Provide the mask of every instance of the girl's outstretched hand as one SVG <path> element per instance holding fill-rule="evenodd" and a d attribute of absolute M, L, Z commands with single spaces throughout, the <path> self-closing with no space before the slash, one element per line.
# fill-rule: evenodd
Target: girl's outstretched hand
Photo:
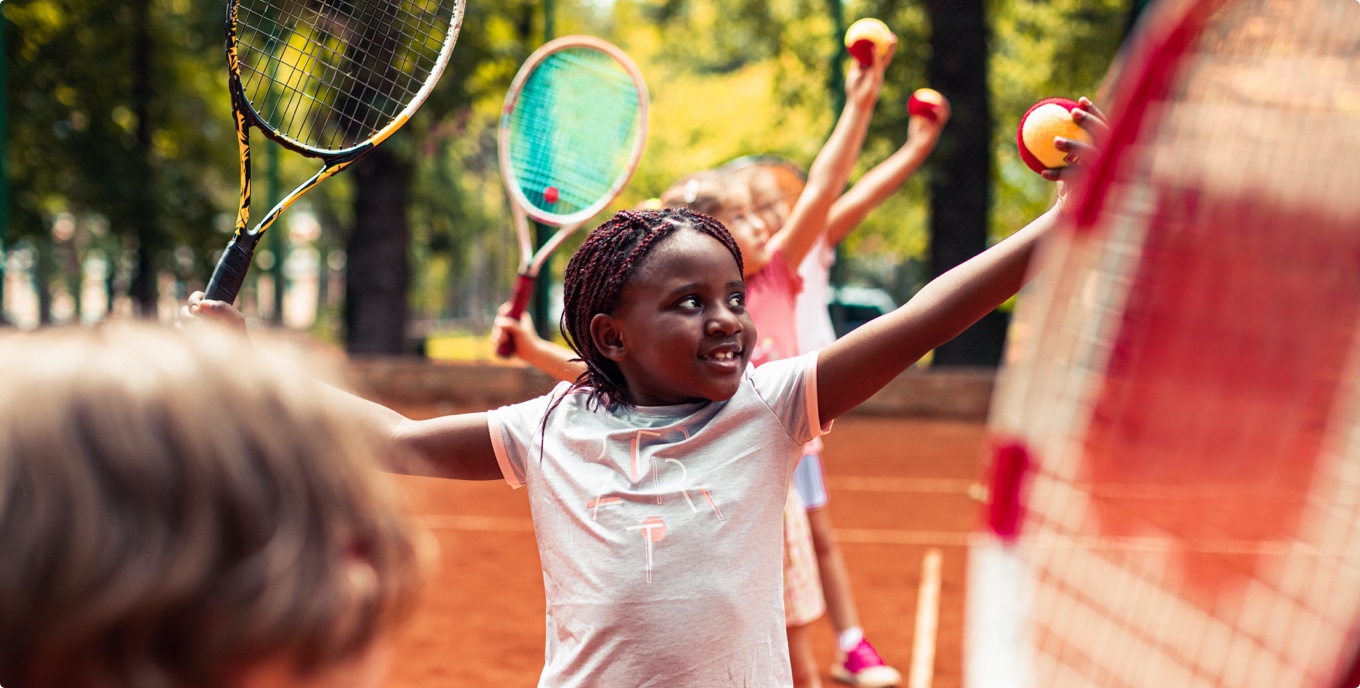
<path fill-rule="evenodd" d="M 1041 174 L 1046 180 L 1070 183 L 1079 183 L 1094 165 L 1110 133 L 1107 116 L 1086 97 L 1081 97 L 1078 101 L 1078 107 L 1072 110 L 1072 120 L 1091 135 L 1092 143 L 1086 143 L 1078 140 L 1060 137 L 1055 139 L 1055 147 L 1059 150 L 1067 153 L 1068 167 L 1044 170 Z"/>
<path fill-rule="evenodd" d="M 1058 182 L 1056 208 L 1060 214 L 1067 212 L 1066 205 L 1075 188 L 1079 188 L 1084 184 L 1099 158 L 1110 132 L 1107 116 L 1084 96 L 1078 100 L 1078 107 L 1072 110 L 1072 119 L 1092 136 L 1089 144 L 1078 140 L 1060 137 L 1055 139 L 1055 148 L 1067 153 L 1068 167 L 1044 170 L 1041 174 L 1045 179 Z"/>
<path fill-rule="evenodd" d="M 952 113 L 950 104 L 947 98 L 942 98 L 941 102 L 936 106 L 932 115 L 914 114 L 909 116 L 907 143 L 928 143 L 932 148 L 939 138 Z"/>
<path fill-rule="evenodd" d="M 224 325 L 244 334 L 247 330 L 246 322 L 242 313 L 232 305 L 222 301 L 205 300 L 203 291 L 197 291 L 191 294 L 185 306 L 180 309 L 177 326 L 199 325 L 209 322 Z"/>
<path fill-rule="evenodd" d="M 516 320 L 507 316 L 511 305 L 508 301 L 499 307 L 490 337 L 493 344 L 498 345 L 508 337 L 515 344 L 514 355 L 523 358 L 526 352 L 530 352 L 539 348 L 543 341 L 538 335 L 535 327 L 527 310 Z"/>
<path fill-rule="evenodd" d="M 861 66 L 857 60 L 851 60 L 851 66 L 846 79 L 846 88 L 847 102 L 856 104 L 861 107 L 872 108 L 877 101 L 883 83 L 885 71 L 893 59 L 898 43 L 894 35 L 887 53 L 880 59 L 876 57 L 869 66 Z"/>

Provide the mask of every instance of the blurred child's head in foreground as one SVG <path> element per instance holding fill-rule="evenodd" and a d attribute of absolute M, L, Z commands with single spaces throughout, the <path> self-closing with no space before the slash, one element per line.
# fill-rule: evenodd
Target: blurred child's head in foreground
<path fill-rule="evenodd" d="M 131 323 L 0 335 L 0 669 L 0 684 L 30 688 L 254 688 L 266 686 L 376 686 L 382 677 L 387 630 L 407 612 L 418 589 L 423 549 L 392 498 L 374 459 L 391 450 L 360 420 L 334 403 L 296 363 L 213 326 L 178 331 Z"/>

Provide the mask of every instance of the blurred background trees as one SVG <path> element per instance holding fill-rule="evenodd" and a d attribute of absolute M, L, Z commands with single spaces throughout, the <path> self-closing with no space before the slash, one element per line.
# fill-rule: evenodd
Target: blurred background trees
<path fill-rule="evenodd" d="M 517 255 L 496 163 L 495 125 L 504 92 L 517 68 L 546 34 L 591 33 L 615 42 L 631 54 L 646 75 L 653 101 L 649 142 L 642 165 L 611 211 L 655 197 L 678 176 L 747 154 L 776 153 L 808 165 L 829 132 L 843 99 L 843 27 L 861 16 L 877 16 L 901 39 L 856 174 L 880 161 L 905 140 L 907 95 L 918 86 L 933 86 L 951 99 L 955 116 L 927 166 L 846 241 L 835 276 L 839 283 L 881 289 L 901 303 L 930 278 L 1025 224 L 1047 206 L 1053 188 L 1022 165 L 1013 148 L 1016 120 L 1032 102 L 1053 95 L 1095 95 L 1142 0 L 507 0 L 492 3 L 473 0 L 449 68 L 435 93 L 406 127 L 361 163 L 312 192 L 274 227 L 237 304 L 252 318 L 305 330 L 357 353 L 415 352 L 432 335 L 453 331 L 483 333 L 510 288 Z M 3 14 L 8 214 L 0 214 L 5 319 L 22 327 L 131 314 L 169 319 L 189 292 L 204 284 L 233 224 L 237 189 L 237 164 L 222 52 L 222 3 L 181 0 L 6 0 Z M 270 150 L 256 153 L 255 217 L 314 170 L 315 162 Z M 936 354 L 936 363 L 994 363 L 1000 353 L 1006 318 L 1003 312 Z M 571 245 L 552 264 L 555 282 Z M 274 147 L 256 136 L 256 150 Z"/>

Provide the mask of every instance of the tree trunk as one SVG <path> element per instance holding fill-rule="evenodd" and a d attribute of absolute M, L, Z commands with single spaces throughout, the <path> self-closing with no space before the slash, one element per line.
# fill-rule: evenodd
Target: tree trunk
<path fill-rule="evenodd" d="M 354 164 L 348 172 L 353 177 L 355 193 L 354 206 L 355 225 L 347 244 L 344 316 L 347 351 L 352 354 L 399 354 L 405 352 L 405 330 L 408 312 L 407 293 L 410 280 L 408 254 L 409 230 L 407 212 L 408 187 L 410 172 L 409 164 L 389 150 L 379 147 Z"/>
<path fill-rule="evenodd" d="M 132 81 L 134 107 L 136 118 L 136 165 L 141 171 L 132 182 L 134 216 L 140 219 L 136 229 L 137 243 L 137 262 L 130 290 L 138 315 L 145 318 L 156 318 L 158 310 L 158 289 L 156 275 L 155 259 L 163 241 L 158 227 L 152 193 L 151 137 L 150 104 L 152 97 L 150 9 L 150 0 L 138 0 L 134 4 L 133 70 Z"/>
<path fill-rule="evenodd" d="M 951 100 L 952 118 L 932 158 L 935 171 L 930 183 L 930 239 L 929 268 L 934 278 L 985 250 L 991 204 L 993 123 L 987 82 L 988 36 L 984 0 L 928 0 L 925 4 L 931 28 L 931 55 L 927 66 L 929 83 Z M 935 351 L 933 365 L 996 365 L 1001 358 L 1007 319 L 1003 313 L 995 312 Z"/>

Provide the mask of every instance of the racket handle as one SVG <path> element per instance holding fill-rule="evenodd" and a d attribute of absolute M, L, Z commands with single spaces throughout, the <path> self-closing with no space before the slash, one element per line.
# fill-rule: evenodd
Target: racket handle
<path fill-rule="evenodd" d="M 255 247 L 255 242 L 244 243 L 240 239 L 240 235 L 236 235 L 230 242 L 216 266 L 205 292 L 205 299 L 222 301 L 232 305 L 237 296 L 248 271 Z"/>
<path fill-rule="evenodd" d="M 992 480 L 987 518 L 989 527 L 1003 542 L 1013 542 L 1019 534 L 1024 510 L 1021 500 L 1021 489 L 1031 463 L 1028 449 L 1020 442 L 1011 440 L 998 443 L 993 450 Z"/>
<path fill-rule="evenodd" d="M 521 272 L 518 276 L 515 284 L 511 301 L 511 307 L 505 316 L 518 321 L 524 312 L 531 297 L 536 276 Z M 507 336 L 502 338 L 496 350 L 496 354 L 502 358 L 508 358 L 515 353 L 515 340 L 513 336 Z"/>

